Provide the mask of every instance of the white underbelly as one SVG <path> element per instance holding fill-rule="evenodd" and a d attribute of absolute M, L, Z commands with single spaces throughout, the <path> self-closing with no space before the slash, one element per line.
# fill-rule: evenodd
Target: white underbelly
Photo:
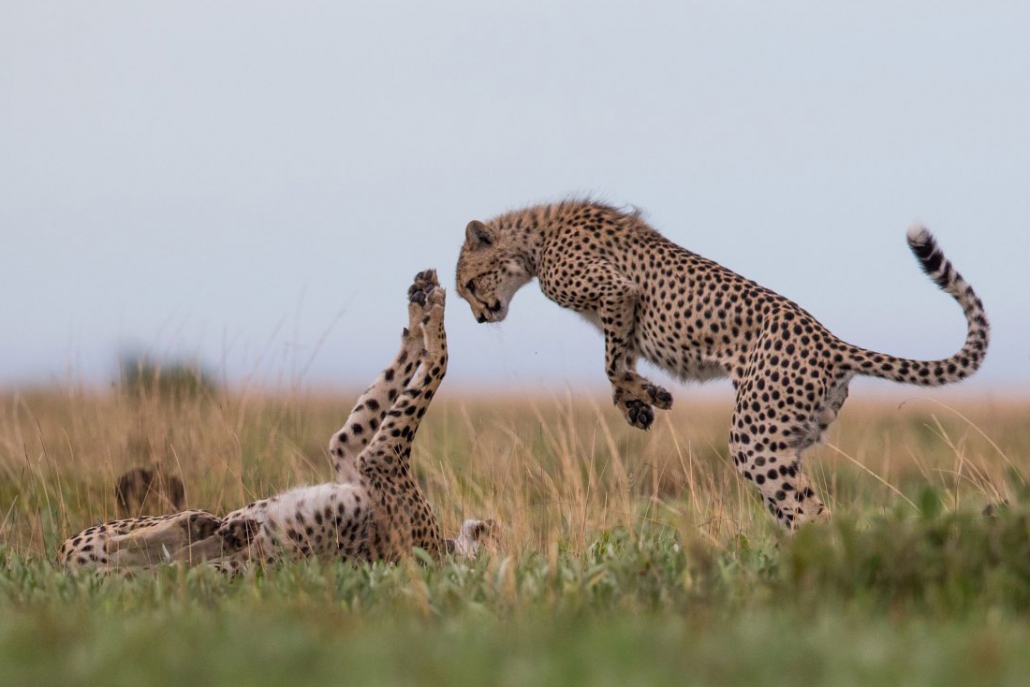
<path fill-rule="evenodd" d="M 638 350 L 645 359 L 682 381 L 695 381 L 700 382 L 727 377 L 728 373 L 723 365 L 719 360 L 712 358 L 706 358 L 700 351 L 692 350 L 685 350 L 671 346 L 659 347 L 650 339 L 638 340 Z"/>
<path fill-rule="evenodd" d="M 682 381 L 696 381 L 700 382 L 728 377 L 727 371 L 717 359 L 705 359 L 700 352 L 686 352 L 678 351 L 671 355 L 663 355 L 646 336 L 637 338 L 637 350 L 642 357 Z M 574 311 L 586 321 L 596 327 L 600 331 L 604 331 L 598 311 Z"/>

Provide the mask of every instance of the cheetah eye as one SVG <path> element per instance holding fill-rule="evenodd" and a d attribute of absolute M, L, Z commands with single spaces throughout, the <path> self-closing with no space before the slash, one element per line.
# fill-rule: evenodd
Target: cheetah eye
<path fill-rule="evenodd" d="M 470 280 L 465 284 L 465 288 L 470 294 L 475 295 L 475 293 L 474 280 Z"/>

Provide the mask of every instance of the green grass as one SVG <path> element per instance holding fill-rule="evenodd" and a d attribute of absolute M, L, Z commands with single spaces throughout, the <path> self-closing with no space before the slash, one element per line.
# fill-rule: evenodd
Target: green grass
<path fill-rule="evenodd" d="M 398 566 L 297 563 L 227 581 L 209 570 L 165 569 L 133 576 L 69 575 L 42 561 L 0 553 L 0 657 L 5 685 L 323 684 L 364 680 L 386 685 L 535 684 L 842 684 L 966 685 L 1024 683 L 1030 664 L 1030 517 L 1012 511 L 997 518 L 952 515 L 924 518 L 894 514 L 860 529 L 846 523 L 802 532 L 798 537 L 716 551 L 699 541 L 685 546 L 669 533 L 605 532 L 580 555 L 557 551 L 464 563 Z"/>
<path fill-rule="evenodd" d="M 158 399 L 46 394 L 5 399 L 0 420 L 0 685 L 301 685 L 305 684 L 468 685 L 980 685 L 1025 684 L 1030 666 L 1030 504 L 1024 477 L 1030 439 L 1024 402 L 856 406 L 808 465 L 836 515 L 832 523 L 783 537 L 733 472 L 725 455 L 726 407 L 685 404 L 648 435 L 625 428 L 606 405 L 565 401 L 440 401 L 429 414 L 416 445 L 415 464 L 448 532 L 466 515 L 496 516 L 504 525 L 502 548 L 478 561 L 386 566 L 309 561 L 256 570 L 231 581 L 205 569 L 168 568 L 135 574 L 66 573 L 51 562 L 61 538 L 112 510 L 111 476 L 130 465 L 157 459 L 180 467 L 190 505 L 222 510 L 325 473 L 323 440 L 343 417 L 341 399 L 228 398 L 166 403 Z M 979 511 L 1002 498 L 1010 503 L 988 518 Z"/>

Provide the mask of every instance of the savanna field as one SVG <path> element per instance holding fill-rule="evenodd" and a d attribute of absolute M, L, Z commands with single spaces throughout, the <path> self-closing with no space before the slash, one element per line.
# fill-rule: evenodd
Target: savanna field
<path fill-rule="evenodd" d="M 1030 400 L 976 392 L 943 396 L 893 389 L 890 397 L 854 392 L 823 444 L 807 454 L 808 469 L 834 513 L 833 522 L 784 537 L 732 465 L 726 446 L 731 401 L 720 397 L 691 399 L 690 388 L 676 387 L 676 409 L 661 414 L 649 434 L 627 427 L 606 398 L 563 394 L 472 396 L 450 391 L 445 382 L 416 439 L 412 461 L 448 536 L 467 517 L 492 517 L 502 524 L 499 549 L 473 562 L 420 560 L 396 566 L 300 561 L 226 580 L 211 570 L 172 567 L 134 574 L 65 573 L 52 560 L 65 536 L 115 514 L 114 479 L 129 467 L 160 462 L 185 482 L 187 505 L 221 513 L 295 485 L 329 479 L 327 439 L 346 417 L 355 396 L 192 389 L 170 394 L 151 388 L 8 393 L 0 398 L 0 685 L 371 684 L 382 685 L 637 684 L 788 685 L 1026 685 L 1030 659 Z"/>

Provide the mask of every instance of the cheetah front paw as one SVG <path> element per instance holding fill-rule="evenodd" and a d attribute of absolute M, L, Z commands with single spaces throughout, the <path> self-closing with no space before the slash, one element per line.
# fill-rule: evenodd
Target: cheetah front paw
<path fill-rule="evenodd" d="M 180 526 L 185 530 L 189 541 L 194 542 L 204 540 L 210 537 L 218 530 L 222 523 L 220 519 L 212 514 L 204 511 L 191 512 L 185 520 L 180 522 Z"/>
<path fill-rule="evenodd" d="M 662 387 L 652 384 L 646 384 L 645 389 L 648 399 L 653 406 L 659 409 L 666 410 L 671 409 L 673 402 L 673 397 L 671 393 Z"/>
<path fill-rule="evenodd" d="M 427 306 L 426 304 L 427 313 L 423 321 L 425 325 L 431 321 L 435 322 L 442 321 L 443 310 L 445 305 L 446 293 L 439 285 L 430 288 L 427 292 Z"/>
<path fill-rule="evenodd" d="M 629 399 L 619 406 L 629 424 L 634 427 L 645 430 L 650 429 L 655 417 L 653 407 L 645 402 L 633 399 Z"/>
<path fill-rule="evenodd" d="M 446 336 L 444 326 L 444 312 L 446 297 L 446 292 L 442 287 L 436 286 L 427 292 L 426 312 L 422 321 L 422 327 L 424 335 L 424 355 L 437 356 L 446 349 Z"/>
<path fill-rule="evenodd" d="M 222 523 L 217 532 L 222 539 L 226 550 L 231 551 L 236 551 L 251 545 L 260 528 L 260 524 L 252 518 L 240 517 Z"/>
<path fill-rule="evenodd" d="M 419 273 L 416 279 L 425 276 L 425 285 L 423 289 L 424 297 L 424 314 L 421 320 L 424 327 L 442 327 L 444 309 L 446 297 L 446 292 L 438 283 L 435 270 L 430 269 Z"/>
<path fill-rule="evenodd" d="M 403 333 L 404 340 L 412 342 L 421 341 L 423 337 L 422 324 L 426 316 L 428 308 L 431 304 L 431 295 L 434 290 L 440 290 L 435 270 L 429 269 L 417 273 L 408 289 L 409 313 L 409 324 Z"/>
<path fill-rule="evenodd" d="M 616 386 L 613 390 L 613 403 L 622 413 L 627 422 L 632 426 L 640 429 L 647 430 L 651 427 L 655 418 L 654 408 L 667 409 L 671 406 L 673 400 L 670 393 L 658 386 L 648 383 L 642 387 L 646 393 L 642 396 L 639 392 L 634 393 L 624 387 Z"/>
<path fill-rule="evenodd" d="M 427 269 L 416 274 L 411 285 L 408 290 L 409 302 L 424 307 L 429 293 L 439 286 L 437 275 L 435 269 Z"/>

